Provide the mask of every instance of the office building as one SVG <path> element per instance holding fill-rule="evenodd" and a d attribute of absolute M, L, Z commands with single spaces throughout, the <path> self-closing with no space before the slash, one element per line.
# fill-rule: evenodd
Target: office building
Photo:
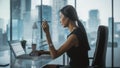
<path fill-rule="evenodd" d="M 56 43 L 62 41 L 60 42 L 64 41 L 64 38 L 65 34 L 64 34 L 66 31 L 65 32 L 60 23 L 59 11 L 63 6 L 67 5 L 67 0 L 52 0 L 52 30 L 53 28 L 52 33 L 54 33 L 52 36 L 53 39 L 54 37 L 53 41 L 56 42 Z M 61 26 L 61 27 L 60 28 L 60 26 Z M 59 31 L 60 31 L 60 32 L 59 33 Z M 63 39 L 60 39 L 61 38 Z"/>
<path fill-rule="evenodd" d="M 23 22 L 17 19 L 13 19 L 12 22 L 13 26 L 12 24 L 12 32 L 13 36 L 12 39 L 15 40 L 21 40 L 23 33 Z M 9 34 L 10 30 L 10 22 L 7 26 L 7 30 L 8 34 L 7 33 L 8 39 L 10 39 L 10 32 Z"/>
<path fill-rule="evenodd" d="M 21 19 L 22 19 L 24 20 L 29 19 L 31 10 L 31 0 L 20 0 L 21 2 L 21 8 L 20 6 L 21 10 L 21 14 L 19 15 L 21 15 Z"/>
<path fill-rule="evenodd" d="M 24 14 L 24 13 L 31 10 L 31 0 L 12 0 L 12 13 L 13 19 L 20 19 L 22 14 L 23 16 Z"/>
<path fill-rule="evenodd" d="M 114 25 L 114 39 L 115 41 L 118 45 L 120 48 L 120 41 L 119 43 L 120 39 L 120 22 L 115 22 Z"/>
<path fill-rule="evenodd" d="M 42 5 L 41 7 L 41 5 L 37 5 L 36 7 L 37 13 L 37 18 L 35 22 L 37 23 L 38 29 L 38 35 L 37 33 L 39 41 L 37 42 L 39 42 L 46 39 L 45 35 L 42 29 L 41 22 L 42 24 L 41 20 L 42 22 L 45 18 L 46 22 L 47 20 L 49 25 L 50 25 L 49 30 L 50 28 L 50 32 L 51 34 L 52 26 L 51 28 L 52 22 L 51 24 L 52 16 L 52 10 L 51 6 L 46 5 Z M 41 14 L 41 12 L 42 13 L 42 17 Z M 41 11 L 42 8 L 42 12 Z M 45 49 L 44 47 L 43 49 Z M 40 44 L 41 44 L 41 43 L 40 42 Z"/>
<path fill-rule="evenodd" d="M 3 29 L 4 29 L 4 19 L 0 18 L 0 28 Z"/>
<path fill-rule="evenodd" d="M 28 39 L 26 40 L 31 41 L 32 37 L 32 28 L 33 22 L 31 16 L 32 16 L 31 13 L 31 0 L 21 0 L 22 4 L 21 2 L 21 20 L 23 23 L 23 34 L 22 38 L 24 39 Z"/>
<path fill-rule="evenodd" d="M 115 34 L 116 34 L 120 35 L 120 22 L 115 22 L 114 25 L 114 30 Z"/>
<path fill-rule="evenodd" d="M 95 44 L 97 36 L 97 31 L 98 27 L 100 24 L 99 14 L 99 10 L 95 9 L 91 10 L 89 12 L 88 27 L 87 30 L 89 38 L 89 41 L 90 45 L 96 46 L 95 45 Z"/>
<path fill-rule="evenodd" d="M 5 30 L 4 25 L 4 19 L 0 18 L 0 46 L 3 46 L 4 44 L 4 40 L 6 37 L 5 38 L 3 34 L 4 32 L 4 28 Z"/>
<path fill-rule="evenodd" d="M 112 17 L 109 17 L 108 20 L 109 32 L 109 40 L 111 43 L 112 39 Z"/>
<path fill-rule="evenodd" d="M 119 45 L 120 44 L 119 40 L 120 42 L 120 22 L 114 22 L 114 33 L 113 31 L 114 35 L 114 41 Z M 109 42 L 112 42 L 112 17 L 109 17 L 108 20 L 109 32 Z"/>
<path fill-rule="evenodd" d="M 8 40 L 7 36 L 7 32 L 4 32 L 3 35 L 3 44 L 4 46 L 7 45 L 8 41 L 6 40 Z"/>
<path fill-rule="evenodd" d="M 0 27 L 0 46 L 4 45 L 3 44 L 3 38 L 2 29 Z"/>
<path fill-rule="evenodd" d="M 20 19 L 21 6 L 21 0 L 11 0 L 12 2 L 12 18 L 15 19 Z"/>
<path fill-rule="evenodd" d="M 25 3 L 26 11 L 31 11 L 31 0 L 25 0 Z"/>
<path fill-rule="evenodd" d="M 97 29 L 100 23 L 99 14 L 99 10 L 95 9 L 94 10 L 90 10 L 89 13 L 88 25 L 89 31 L 88 29 L 89 33 L 98 31 L 94 29 Z"/>
<path fill-rule="evenodd" d="M 51 25 L 51 20 L 52 20 L 52 9 L 51 6 L 48 6 L 48 5 L 42 5 L 42 6 L 40 5 L 40 6 L 36 6 L 37 10 L 38 13 L 37 13 L 38 17 L 37 17 L 37 21 L 36 22 L 40 24 L 38 26 L 41 26 L 41 20 L 44 20 L 44 19 L 48 21 L 49 25 Z M 42 19 L 41 19 L 41 8 L 42 8 Z M 39 31 L 42 31 L 40 30 L 41 28 L 39 27 Z M 44 38 L 44 35 L 42 39 L 46 39 Z M 51 30 L 51 27 L 50 27 L 50 30 Z M 42 32 L 42 35 L 43 35 L 43 32 Z M 50 32 L 51 32 L 51 31 Z M 41 32 L 40 32 L 41 33 Z M 41 34 L 40 34 L 41 35 Z"/>

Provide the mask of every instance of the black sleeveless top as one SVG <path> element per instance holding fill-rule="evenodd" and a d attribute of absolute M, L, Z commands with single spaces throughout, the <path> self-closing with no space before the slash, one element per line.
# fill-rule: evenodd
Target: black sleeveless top
<path fill-rule="evenodd" d="M 87 68 L 85 67 L 89 66 L 88 52 L 89 49 L 90 51 L 90 48 L 88 42 L 87 36 L 85 30 L 83 30 L 84 28 L 83 29 L 78 27 L 78 28 L 71 32 L 68 36 L 68 38 L 71 34 L 75 34 L 77 37 L 79 41 L 79 45 L 77 46 L 73 46 L 67 51 L 67 55 L 68 55 L 70 59 L 70 63 L 69 63 L 71 68 Z"/>

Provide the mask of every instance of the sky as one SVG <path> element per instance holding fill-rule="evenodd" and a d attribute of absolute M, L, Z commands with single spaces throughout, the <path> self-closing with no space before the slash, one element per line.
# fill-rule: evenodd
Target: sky
<path fill-rule="evenodd" d="M 10 0 L 0 0 L 0 18 L 6 19 L 5 20 L 10 18 L 10 3 L 9 5 Z"/>
<path fill-rule="evenodd" d="M 107 25 L 108 21 L 108 17 L 111 17 L 111 0 L 77 0 L 77 12 L 79 16 L 79 18 L 85 21 L 88 21 L 89 18 L 88 17 L 89 14 L 88 14 L 91 9 L 98 9 L 99 11 L 100 16 L 101 24 Z M 0 18 L 3 18 L 4 20 L 8 20 L 10 16 L 9 13 L 10 15 L 10 11 L 9 8 L 10 8 L 9 4 L 10 6 L 9 1 L 11 0 L 0 0 L 0 10 L 1 8 L 0 13 Z M 120 22 L 120 12 L 119 14 L 120 11 L 120 7 L 119 9 L 120 4 L 120 0 L 114 0 L 114 16 L 115 22 Z M 52 0 L 43 0 L 43 4 L 47 4 L 51 3 Z M 38 0 L 33 0 L 31 1 L 35 3 L 32 4 L 36 5 L 34 4 L 38 4 L 41 2 Z M 68 4 L 75 4 L 73 2 L 75 1 L 73 0 L 68 0 Z"/>
<path fill-rule="evenodd" d="M 89 17 L 88 19 L 89 11 L 92 9 L 98 9 L 99 10 L 99 14 L 101 22 L 101 24 L 106 25 L 108 25 L 108 17 L 109 17 L 113 16 L 110 14 L 112 13 L 111 9 L 112 11 L 111 7 L 112 3 L 111 5 L 111 0 L 77 0 L 77 9 L 79 16 L 82 20 L 88 21 Z M 120 23 L 120 12 L 119 14 L 120 11 L 120 7 L 119 9 L 120 4 L 120 0 L 114 0 L 114 17 L 115 21 L 119 21 Z"/>
<path fill-rule="evenodd" d="M 79 0 L 77 1 L 78 7 L 77 5 L 79 16 L 79 17 L 86 21 L 88 21 L 89 17 L 88 19 L 89 15 L 89 11 L 91 10 L 98 9 L 99 10 L 99 14 L 100 18 L 99 18 L 101 22 L 101 24 L 107 25 L 108 21 L 107 23 L 108 17 L 112 16 L 111 15 L 111 1 L 109 0 Z M 79 4 L 78 5 L 78 3 L 79 3 Z"/>

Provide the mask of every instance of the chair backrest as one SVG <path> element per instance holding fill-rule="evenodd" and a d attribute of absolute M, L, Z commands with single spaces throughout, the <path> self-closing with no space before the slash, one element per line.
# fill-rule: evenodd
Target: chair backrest
<path fill-rule="evenodd" d="M 106 59 L 107 43 L 108 41 L 108 28 L 109 27 L 105 26 L 102 25 L 98 27 L 97 37 L 96 46 L 96 47 L 93 59 L 92 64 L 92 66 L 96 67 L 97 65 L 97 68 L 104 68 L 105 67 Z"/>

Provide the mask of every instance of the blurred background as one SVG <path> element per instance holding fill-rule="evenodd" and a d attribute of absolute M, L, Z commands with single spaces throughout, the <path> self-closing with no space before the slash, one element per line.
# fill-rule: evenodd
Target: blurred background
<path fill-rule="evenodd" d="M 69 32 L 66 27 L 65 29 L 61 26 L 60 22 L 59 11 L 63 6 L 68 5 L 72 5 L 76 8 L 79 18 L 82 22 L 87 32 L 89 42 L 91 49 L 89 52 L 89 56 L 93 56 L 94 51 L 96 43 L 97 31 L 99 25 L 104 25 L 109 27 L 109 41 L 107 47 L 107 52 L 106 63 L 107 67 L 111 67 L 112 65 L 112 63 L 114 63 L 114 67 L 120 67 L 120 24 L 120 7 L 119 9 L 120 4 L 120 0 L 114 0 L 113 2 L 114 24 L 112 24 L 112 0 L 0 0 L 0 43 L 0 58 L 1 60 L 5 60 L 6 62 L 10 62 L 10 55 L 9 53 L 10 49 L 7 41 L 14 40 L 25 40 L 28 42 L 26 43 L 27 47 L 25 48 L 29 48 L 31 47 L 32 39 L 33 39 L 32 35 L 34 31 L 33 27 L 32 29 L 34 23 L 36 23 L 36 27 L 37 32 L 36 33 L 37 38 L 36 44 L 37 42 L 37 49 L 46 50 L 48 50 L 48 46 L 46 46 L 46 43 L 41 43 L 41 42 L 46 40 L 45 34 L 43 32 L 41 26 L 41 22 L 45 19 L 47 20 L 50 26 L 50 30 L 53 42 L 56 48 L 56 49 L 60 47 L 63 42 L 67 39 L 67 34 L 68 36 Z M 112 29 L 114 33 L 114 44 L 112 48 L 112 46 Z M 55 63 L 63 64 L 62 63 L 62 58 L 63 60 L 62 56 L 60 59 L 54 62 Z M 114 49 L 114 53 L 112 53 L 112 49 L 113 47 Z M 113 59 L 114 59 L 112 62 L 112 56 L 114 56 Z M 114 26 L 114 29 L 111 28 Z M 2 62 L 0 62 L 0 63 L 4 63 Z"/>

